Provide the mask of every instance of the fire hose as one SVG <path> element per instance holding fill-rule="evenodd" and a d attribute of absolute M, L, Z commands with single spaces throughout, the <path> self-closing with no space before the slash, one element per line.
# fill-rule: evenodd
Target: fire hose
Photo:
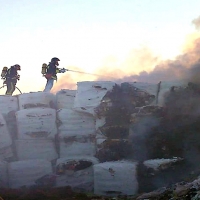
<path fill-rule="evenodd" d="M 21 90 L 17 87 L 15 86 L 16 89 L 22 94 Z M 4 88 L 6 85 L 5 83 L 1 88 L 0 86 L 0 89 Z"/>

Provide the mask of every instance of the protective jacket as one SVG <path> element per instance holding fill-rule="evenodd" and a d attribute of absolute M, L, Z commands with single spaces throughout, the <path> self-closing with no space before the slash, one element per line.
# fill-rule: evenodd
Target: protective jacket
<path fill-rule="evenodd" d="M 60 70 L 56 67 L 55 63 L 50 62 L 48 66 L 47 67 L 47 71 L 45 77 L 48 79 L 52 79 L 57 80 L 57 74 L 59 71 Z"/>
<path fill-rule="evenodd" d="M 18 76 L 17 69 L 13 66 L 11 66 L 8 70 L 6 76 L 6 82 L 12 82 L 16 84 L 18 79 L 19 79 L 19 74 Z"/>

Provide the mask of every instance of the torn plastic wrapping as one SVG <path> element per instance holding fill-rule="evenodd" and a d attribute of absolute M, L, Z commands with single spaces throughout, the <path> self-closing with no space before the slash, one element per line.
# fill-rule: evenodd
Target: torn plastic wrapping
<path fill-rule="evenodd" d="M 114 82 L 108 81 L 87 81 L 83 82 L 78 82 L 77 85 L 77 90 L 75 99 L 74 104 L 74 109 L 81 112 L 88 113 L 89 113 L 95 116 L 96 114 L 95 110 L 101 103 L 101 101 L 106 94 L 107 92 L 112 91 L 113 88 L 116 84 Z"/>
<path fill-rule="evenodd" d="M 74 189 L 81 191 L 92 191 L 94 186 L 94 178 L 93 165 L 99 163 L 99 162 L 95 157 L 85 156 L 72 156 L 70 157 L 66 157 L 58 159 L 57 158 L 56 167 L 56 176 L 57 174 L 56 185 L 57 187 L 64 186 L 70 186 Z"/>
<path fill-rule="evenodd" d="M 79 155 L 79 156 L 83 155 L 88 156 L 94 156 L 96 152 L 96 146 L 95 139 L 95 135 L 89 135 L 85 136 L 77 135 L 67 137 L 63 137 L 59 139 L 59 155 L 62 159 L 62 157 L 71 156 L 75 156 Z"/>

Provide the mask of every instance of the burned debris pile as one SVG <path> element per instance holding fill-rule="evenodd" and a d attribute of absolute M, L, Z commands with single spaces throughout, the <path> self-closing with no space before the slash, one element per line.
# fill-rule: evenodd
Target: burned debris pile
<path fill-rule="evenodd" d="M 99 129 L 100 134 L 106 138 L 103 143 L 98 145 L 98 150 L 96 156 L 101 162 L 118 160 L 130 158 L 130 156 L 133 152 L 132 146 L 132 142 L 130 140 L 130 133 L 129 133 L 132 116 L 134 114 L 140 115 L 141 113 L 146 114 L 144 111 L 148 109 L 147 105 L 155 101 L 155 96 L 128 83 L 122 83 L 121 86 L 115 85 L 112 90 L 107 93 L 103 98 L 100 105 L 95 109 L 95 113 L 98 118 L 105 118 L 105 124 L 101 127 Z M 157 106 L 153 106 L 154 109 Z"/>
<path fill-rule="evenodd" d="M 193 182 L 199 182 L 198 178 L 200 173 L 199 163 L 200 159 L 199 155 L 200 151 L 200 115 L 199 111 L 200 105 L 199 101 L 200 97 L 200 85 L 189 82 L 185 87 L 172 87 L 165 95 L 165 100 L 163 108 L 163 112 L 158 124 L 149 131 L 148 136 L 145 141 L 147 154 L 150 159 L 165 159 L 174 157 L 178 160 L 172 165 L 157 171 L 148 168 L 148 170 L 142 166 L 139 171 L 140 177 L 141 190 L 149 191 L 147 196 L 141 196 L 141 199 L 145 198 L 154 199 L 154 198 L 159 199 L 172 198 L 175 193 L 177 193 L 177 199 L 192 199 L 192 197 L 200 195 L 198 193 L 199 189 L 198 183 L 195 187 L 191 186 Z M 159 194 L 161 190 L 155 190 L 158 188 L 163 188 L 161 194 Z"/>
<path fill-rule="evenodd" d="M 161 119 L 159 125 L 153 128 L 151 136 L 147 142 L 151 142 L 153 146 L 153 149 L 148 151 L 153 153 L 152 150 L 154 151 L 154 157 L 161 157 L 165 158 L 171 156 L 176 156 L 185 157 L 185 151 L 191 149 L 190 144 L 192 141 L 197 148 L 200 135 L 200 105 L 199 101 L 200 97 L 200 86 L 193 83 L 188 83 L 187 87 L 177 87 L 176 89 L 172 88 L 165 96 L 165 102 L 163 114 Z M 160 150 L 155 153 L 156 149 Z"/>

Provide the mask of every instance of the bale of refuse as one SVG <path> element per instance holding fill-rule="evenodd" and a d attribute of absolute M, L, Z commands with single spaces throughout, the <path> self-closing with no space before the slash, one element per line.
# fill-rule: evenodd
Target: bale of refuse
<path fill-rule="evenodd" d="M 137 162 L 125 161 L 114 161 L 116 162 L 110 161 L 112 162 L 107 162 L 96 164 L 94 166 L 94 193 L 98 195 L 108 196 L 129 195 L 133 195 L 137 194 L 138 189 L 137 172 Z"/>
<path fill-rule="evenodd" d="M 17 130 L 17 135 L 18 139 L 37 139 L 41 138 L 42 139 L 46 138 L 50 139 L 54 139 L 56 134 L 57 134 L 56 115 L 56 110 L 51 108 L 33 108 L 29 109 L 26 109 L 20 110 L 16 112 Z"/>
<path fill-rule="evenodd" d="M 41 159 L 32 159 L 34 160 L 29 160 L 10 162 L 8 165 L 9 185 L 10 188 L 18 188 L 25 187 L 29 188 L 38 186 L 42 186 L 49 185 L 51 178 L 52 175 L 53 177 L 53 172 L 51 162 Z M 43 179 L 43 185 L 42 184 L 41 183 L 41 179 Z M 49 181 L 48 179 L 49 176 Z"/>
<path fill-rule="evenodd" d="M 0 159 L 5 159 L 9 158 L 13 156 L 12 147 L 11 148 L 12 144 L 12 139 L 10 134 L 8 130 L 7 124 L 2 114 L 0 114 Z"/>
<path fill-rule="evenodd" d="M 57 113 L 58 131 L 60 137 L 66 137 L 74 135 L 80 136 L 83 135 L 83 136 L 90 135 L 95 133 L 95 121 L 94 117 L 90 114 L 78 112 L 73 110 L 74 109 L 60 109 Z"/>
<path fill-rule="evenodd" d="M 59 154 L 60 158 L 68 156 L 82 156 L 94 156 L 96 153 L 96 149 L 95 136 L 93 135 L 85 135 L 87 136 L 79 135 L 75 135 L 77 134 L 69 136 L 63 137 L 59 137 Z"/>
<path fill-rule="evenodd" d="M 52 161 L 58 158 L 58 153 L 55 147 L 55 144 L 53 140 L 47 139 L 37 139 L 33 140 L 15 140 L 15 142 L 17 158 L 20 162 L 21 160 L 40 159 L 45 159 L 49 161 Z"/>
<path fill-rule="evenodd" d="M 80 192 L 83 191 L 91 192 L 93 190 L 94 186 L 94 178 L 93 165 L 99 163 L 97 159 L 95 157 L 85 156 L 72 156 L 70 157 L 66 157 L 57 159 L 56 164 L 56 176 L 57 174 L 56 183 L 56 187 L 70 186 L 72 189 Z"/>
<path fill-rule="evenodd" d="M 88 113 L 93 114 L 91 115 L 96 115 L 95 110 L 101 103 L 101 101 L 106 94 L 111 91 L 116 84 L 116 83 L 109 81 L 86 81 L 82 82 L 78 82 L 77 85 L 77 89 L 76 96 L 74 102 L 74 109 L 81 112 Z"/>
<path fill-rule="evenodd" d="M 0 95 L 0 111 L 3 116 L 7 115 L 9 112 L 13 111 L 17 111 L 19 108 L 18 104 L 18 100 L 17 96 L 5 95 Z"/>
<path fill-rule="evenodd" d="M 41 107 L 45 107 L 56 108 L 56 99 L 54 94 L 47 92 L 32 92 L 28 93 L 24 93 L 18 96 L 19 102 L 19 109 L 25 109 Z"/>
<path fill-rule="evenodd" d="M 0 161 L 0 188 L 8 188 L 8 162 L 4 161 Z"/>
<path fill-rule="evenodd" d="M 74 100 L 76 95 L 76 90 L 63 89 L 59 91 L 56 94 L 56 99 L 57 109 L 69 108 L 73 108 L 74 104 Z"/>

